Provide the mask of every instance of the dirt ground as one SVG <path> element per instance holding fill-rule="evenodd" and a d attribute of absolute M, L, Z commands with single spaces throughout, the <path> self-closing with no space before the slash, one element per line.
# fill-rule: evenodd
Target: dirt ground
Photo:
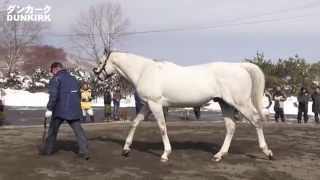
<path fill-rule="evenodd" d="M 85 124 L 84 128 L 90 141 L 91 159 L 87 161 L 77 158 L 76 154 L 77 148 L 72 131 L 67 126 L 63 126 L 59 134 L 58 152 L 51 156 L 38 156 L 36 147 L 41 142 L 42 130 L 41 126 L 24 128 L 11 126 L 0 128 L 0 180 L 9 180 L 64 179 L 90 179 L 94 180 L 111 179 L 162 179 L 169 180 L 174 179 L 189 180 L 205 179 L 228 180 L 265 180 L 269 179 L 282 180 L 296 179 L 313 180 L 320 180 L 320 126 L 314 125 L 280 124 L 270 123 L 265 125 L 265 135 L 269 144 L 275 155 L 275 160 L 269 161 L 259 149 L 255 130 L 249 125 L 245 123 L 238 123 L 236 132 L 228 155 L 219 163 L 210 160 L 213 154 L 217 152 L 223 142 L 225 130 L 223 123 L 211 122 L 194 122 L 179 121 L 168 123 L 168 129 L 173 151 L 167 163 L 160 163 L 160 157 L 163 148 L 159 130 L 155 122 L 143 122 L 137 130 L 133 143 L 130 157 L 126 158 L 121 156 L 121 150 L 130 125 L 125 123 Z"/>

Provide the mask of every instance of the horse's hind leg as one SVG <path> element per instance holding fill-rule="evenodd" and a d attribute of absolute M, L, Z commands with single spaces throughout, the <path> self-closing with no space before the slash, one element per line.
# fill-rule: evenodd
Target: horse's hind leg
<path fill-rule="evenodd" d="M 167 130 L 164 115 L 162 105 L 154 102 L 152 101 L 148 101 L 149 107 L 156 119 L 159 127 L 162 138 L 162 139 L 164 146 L 164 151 L 161 157 L 161 161 L 164 162 L 168 161 L 168 157 L 171 152 L 171 145 L 167 134 Z"/>
<path fill-rule="evenodd" d="M 233 118 L 234 114 L 234 108 L 222 100 L 220 100 L 219 103 L 220 106 L 222 111 L 225 123 L 226 129 L 226 135 L 222 146 L 218 153 L 217 152 L 214 156 L 214 160 L 216 161 L 220 161 L 223 157 L 224 155 L 228 153 L 229 148 L 236 128 L 235 124 L 232 118 Z"/>
<path fill-rule="evenodd" d="M 272 149 L 269 149 L 264 136 L 263 129 L 262 127 L 256 127 L 258 137 L 259 141 L 258 139 L 259 143 L 259 146 L 267 157 L 271 160 L 273 159 L 273 154 L 271 150 Z"/>
<path fill-rule="evenodd" d="M 244 107 L 237 107 L 238 109 L 247 119 L 256 129 L 258 137 L 259 147 L 262 149 L 263 153 L 271 159 L 273 158 L 273 154 L 271 150 L 269 149 L 264 136 L 263 130 L 263 126 L 261 120 L 258 119 L 261 118 L 257 112 L 256 113 L 255 109 L 252 104 L 250 104 Z"/>
<path fill-rule="evenodd" d="M 139 124 L 150 112 L 148 105 L 145 104 L 142 108 L 141 110 L 135 118 L 132 123 L 128 136 L 127 136 L 125 144 L 123 150 L 122 155 L 124 156 L 128 156 L 130 151 L 130 147 L 132 143 L 133 138 L 136 128 Z"/>

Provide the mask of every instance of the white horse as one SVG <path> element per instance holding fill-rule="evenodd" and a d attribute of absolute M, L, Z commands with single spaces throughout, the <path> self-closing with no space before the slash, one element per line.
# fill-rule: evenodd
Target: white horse
<path fill-rule="evenodd" d="M 259 146 L 268 158 L 272 160 L 273 154 L 265 140 L 262 126 L 262 122 L 265 118 L 262 112 L 262 101 L 265 81 L 263 72 L 255 65 L 250 63 L 223 63 L 221 62 L 183 67 L 177 65 L 169 62 L 159 62 L 132 54 L 119 52 L 110 52 L 106 52 L 100 60 L 99 66 L 93 70 L 99 79 L 105 79 L 111 76 L 115 73 L 118 73 L 133 84 L 142 100 L 146 102 L 144 106 L 132 122 L 132 126 L 126 140 L 123 150 L 123 155 L 128 157 L 136 127 L 151 111 L 153 113 L 159 126 L 164 146 L 164 151 L 161 157 L 161 162 L 166 162 L 171 151 L 171 147 L 167 133 L 166 123 L 163 112 L 163 107 L 193 107 L 202 105 L 211 100 L 215 100 L 220 104 L 224 119 L 226 128 L 226 135 L 222 147 L 214 156 L 214 160 L 219 161 L 228 153 L 229 147 L 235 130 L 234 115 L 235 109 L 242 113 L 247 120 L 255 127 L 258 135 Z"/>

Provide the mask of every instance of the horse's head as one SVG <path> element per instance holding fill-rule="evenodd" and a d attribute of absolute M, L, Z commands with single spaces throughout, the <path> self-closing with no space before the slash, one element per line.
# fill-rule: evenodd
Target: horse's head
<path fill-rule="evenodd" d="M 94 74 L 98 77 L 98 79 L 102 81 L 103 80 L 107 79 L 112 76 L 115 72 L 115 68 L 110 59 L 111 59 L 110 57 L 112 53 L 112 51 L 109 51 L 106 49 L 105 48 L 103 56 L 101 57 L 99 61 L 98 66 L 93 69 Z"/>

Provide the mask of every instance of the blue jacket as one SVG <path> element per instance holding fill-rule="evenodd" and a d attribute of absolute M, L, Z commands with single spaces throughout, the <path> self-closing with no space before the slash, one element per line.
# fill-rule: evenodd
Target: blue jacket
<path fill-rule="evenodd" d="M 47 109 L 52 111 L 53 113 L 53 118 L 60 118 L 66 120 L 78 120 L 82 117 L 82 113 L 80 103 L 80 86 L 78 81 L 65 70 L 61 70 L 50 80 L 49 87 L 49 101 L 47 105 Z"/>

